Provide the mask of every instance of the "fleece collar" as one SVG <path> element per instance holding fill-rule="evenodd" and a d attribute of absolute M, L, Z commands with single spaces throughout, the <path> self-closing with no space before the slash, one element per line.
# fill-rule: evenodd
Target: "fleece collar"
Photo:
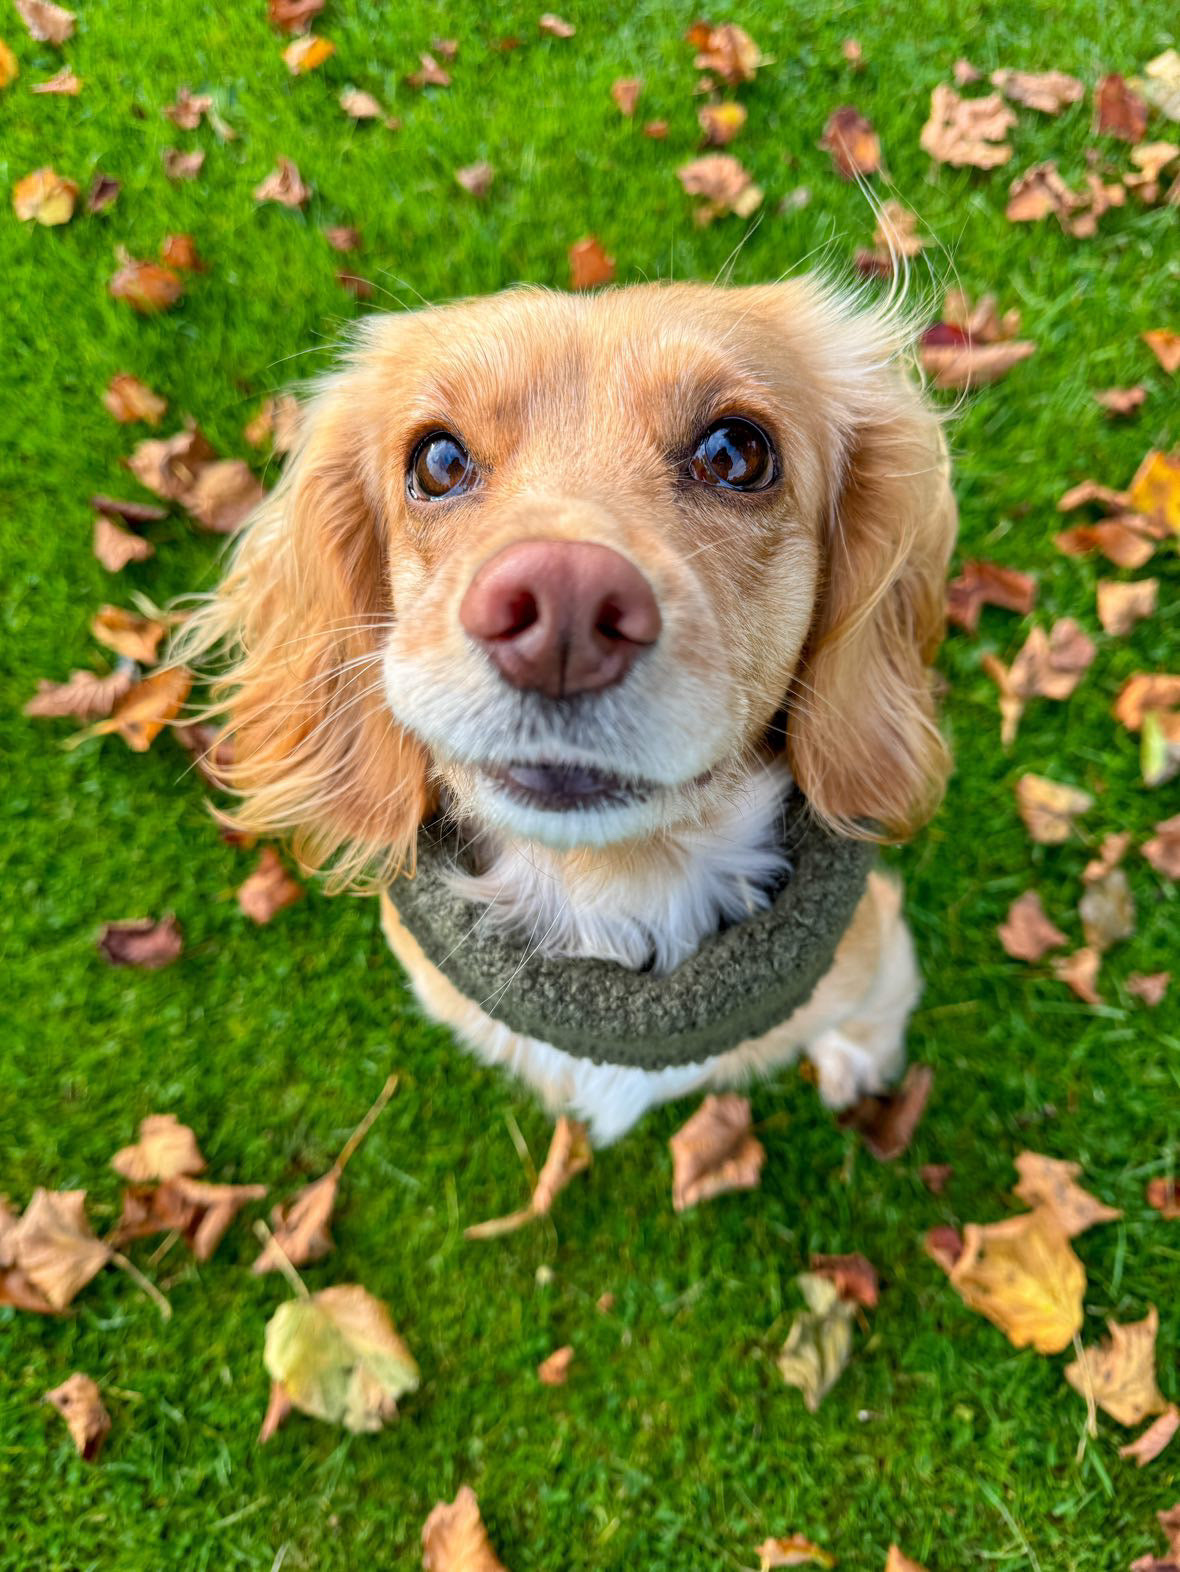
<path fill-rule="evenodd" d="M 465 996 L 511 1029 L 593 1062 L 652 1070 L 700 1063 L 780 1024 L 807 1001 L 830 965 L 862 894 L 876 850 L 871 843 L 834 836 L 818 822 L 797 790 L 784 803 L 784 841 L 793 871 L 769 908 L 705 939 L 696 953 L 667 975 L 653 976 L 607 960 L 541 957 L 528 943 L 486 932 L 479 919 L 484 908 L 457 895 L 448 885 L 446 872 L 462 862 L 458 833 L 437 820 L 420 831 L 415 876 L 396 880 L 388 893 L 401 919 L 433 965 Z"/>

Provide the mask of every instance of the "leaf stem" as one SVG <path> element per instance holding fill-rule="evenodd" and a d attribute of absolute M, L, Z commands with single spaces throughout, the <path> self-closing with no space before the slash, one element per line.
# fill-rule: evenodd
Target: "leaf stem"
<path fill-rule="evenodd" d="M 373 1124 L 393 1095 L 397 1088 L 399 1078 L 396 1072 L 388 1077 L 382 1090 L 378 1097 L 349 1137 L 329 1171 L 339 1175 L 367 1135 Z"/>
<path fill-rule="evenodd" d="M 132 1261 L 118 1251 L 112 1250 L 110 1257 L 111 1262 L 128 1274 L 136 1284 L 153 1302 L 164 1320 L 171 1320 L 172 1310 L 170 1302 L 152 1282 L 136 1267 Z"/>

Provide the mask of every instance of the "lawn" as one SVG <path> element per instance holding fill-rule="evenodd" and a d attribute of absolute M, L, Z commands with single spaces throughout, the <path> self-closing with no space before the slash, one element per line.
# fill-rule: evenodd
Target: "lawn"
<path fill-rule="evenodd" d="M 1175 669 L 1180 647 L 1175 549 L 1156 553 L 1162 609 L 1123 639 L 1101 633 L 1093 604 L 1103 564 L 1058 553 L 1056 497 L 1085 476 L 1125 486 L 1146 449 L 1180 441 L 1176 392 L 1138 335 L 1180 321 L 1177 209 L 1128 204 L 1086 241 L 1003 217 L 1009 178 L 1045 157 L 1078 182 L 1092 141 L 1088 101 L 1052 118 L 1020 110 L 1011 165 L 990 174 L 935 166 L 917 144 L 931 90 L 964 54 L 978 67 L 1132 72 L 1180 38 L 1168 0 L 810 5 L 747 0 L 734 13 L 771 59 L 740 93 L 750 120 L 734 148 L 767 194 L 759 225 L 730 217 L 700 229 L 674 172 L 699 146 L 689 10 L 662 3 L 572 5 L 573 39 L 539 38 L 534 8 L 330 1 L 318 24 L 337 54 L 305 79 L 289 76 L 262 0 L 227 5 L 81 0 L 77 36 L 60 51 L 29 39 L 11 7 L 0 18 L 22 74 L 0 97 L 3 396 L 0 402 L 4 777 L 0 1189 L 22 1205 L 34 1186 L 85 1187 L 100 1230 L 117 1216 L 120 1184 L 108 1161 L 146 1113 L 170 1109 L 196 1129 L 215 1177 L 268 1183 L 279 1197 L 321 1172 L 394 1067 L 401 1088 L 347 1171 L 331 1255 L 305 1273 L 310 1287 L 359 1280 L 388 1302 L 423 1371 L 398 1425 L 358 1438 L 297 1415 L 261 1450 L 263 1328 L 288 1286 L 245 1270 L 258 1245 L 241 1222 L 204 1267 L 172 1250 L 151 1270 L 173 1303 L 168 1325 L 122 1273 L 103 1273 L 60 1320 L 0 1311 L 0 1570 L 415 1568 L 428 1509 L 470 1482 L 508 1568 L 749 1569 L 766 1534 L 807 1533 L 856 1571 L 877 1572 L 893 1538 L 933 1572 L 1116 1572 L 1161 1543 L 1153 1513 L 1180 1498 L 1180 1443 L 1141 1473 L 1116 1453 L 1128 1436 L 1109 1418 L 1079 1453 L 1086 1408 L 1062 1380 L 1063 1360 L 1019 1351 L 957 1298 L 921 1243 L 931 1226 L 1008 1215 L 1015 1154 L 1026 1147 L 1082 1161 L 1090 1188 L 1125 1215 L 1077 1241 L 1088 1275 L 1086 1340 L 1159 1306 L 1161 1385 L 1179 1398 L 1180 1232 L 1145 1204 L 1144 1181 L 1172 1171 L 1180 1141 L 1180 989 L 1153 1011 L 1126 992 L 1125 978 L 1175 963 L 1177 889 L 1130 855 L 1138 931 L 1106 958 L 1101 1008 L 1002 952 L 994 931 L 1012 898 L 1033 884 L 1076 944 L 1080 870 L 1106 831 L 1128 829 L 1139 843 L 1177 804 L 1176 786 L 1142 787 L 1135 741 L 1109 715 L 1114 692 L 1131 672 Z M 910 1050 L 937 1070 L 931 1106 L 909 1152 L 884 1166 L 828 1117 L 797 1073 L 752 1093 L 767 1158 L 762 1189 L 673 1215 L 667 1138 L 691 1109 L 654 1115 L 563 1195 L 551 1221 L 494 1243 L 465 1243 L 463 1225 L 519 1206 L 529 1189 L 512 1122 L 540 1164 L 550 1125 L 528 1094 L 477 1066 L 416 1013 L 379 933 L 375 902 L 316 892 L 259 929 L 232 898 L 255 856 L 221 842 L 186 758 L 166 733 L 145 756 L 112 737 L 65 750 L 68 723 L 27 721 L 20 712 L 38 680 L 102 662 L 87 626 L 99 603 L 201 590 L 216 581 L 220 543 L 175 517 L 154 529 L 157 557 L 110 576 L 91 557 L 89 493 L 140 494 L 119 461 L 147 430 L 115 425 L 100 400 L 111 374 L 130 370 L 170 400 L 165 432 L 191 413 L 221 453 L 259 460 L 241 433 L 265 395 L 331 363 L 332 345 L 354 316 L 531 281 L 564 288 L 569 244 L 593 231 L 617 261 L 618 278 L 768 279 L 817 262 L 847 279 L 874 219 L 816 144 L 831 108 L 856 103 L 880 131 L 891 182 L 943 248 L 917 268 L 935 314 L 940 280 L 1019 308 L 1037 354 L 961 404 L 953 423 L 962 551 L 1036 573 L 1035 618 L 988 609 L 975 639 L 953 631 L 942 658 L 957 771 L 936 822 L 898 855 L 927 984 Z M 814 1416 L 774 1367 L 810 1253 L 860 1250 L 878 1263 L 885 1288 L 842 1379 Z M 1098 658 L 1069 703 L 1033 702 L 1007 754 L 982 654 L 1013 655 L 1031 625 L 1072 614 L 1098 640 Z M 173 231 L 191 232 L 210 265 L 173 312 L 143 319 L 106 294 L 117 245 L 149 258 Z M 17 178 L 48 162 L 85 188 L 99 169 L 123 181 L 113 208 L 53 230 L 16 222 L 7 195 Z M 1013 782 L 1028 769 L 1086 788 L 1098 799 L 1080 834 L 1062 847 L 1033 847 L 1015 811 Z M 108 968 L 94 946 L 103 921 L 172 909 L 184 925 L 185 956 L 160 973 Z M 100 1381 L 115 1425 L 101 1462 L 84 1465 L 40 1395 L 78 1368 Z M 183 84 L 211 93 L 238 139 L 176 129 L 161 113 Z M 282 154 L 294 158 L 314 193 L 305 212 L 255 204 L 251 192 Z M 403 79 L 438 34 L 461 40 L 451 88 L 409 89 Z M 403 124 L 355 124 L 336 102 L 349 84 L 375 93 Z M 1136 419 L 1109 421 L 1091 392 L 1143 382 L 1149 397 Z M 536 1362 L 566 1341 L 578 1351 L 568 1386 L 540 1387 Z M 170 184 L 160 162 L 167 146 L 207 151 L 197 180 Z M 85 82 L 79 98 L 31 95 L 65 57 Z M 458 188 L 452 171 L 486 158 L 498 173 L 484 202 Z M 623 75 L 646 81 L 636 121 L 622 118 L 608 90 Z M 374 300 L 361 305 L 336 282 L 341 265 L 373 281 Z M 360 226 L 363 250 L 341 259 L 323 228 Z M 938 1198 L 917 1176 L 930 1161 L 955 1165 Z M 864 49 L 859 74 L 840 53 L 851 33 Z"/>

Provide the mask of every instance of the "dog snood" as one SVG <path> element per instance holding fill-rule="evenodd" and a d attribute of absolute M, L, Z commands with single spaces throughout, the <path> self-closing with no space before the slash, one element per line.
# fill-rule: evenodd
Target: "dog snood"
<path fill-rule="evenodd" d="M 811 813 L 804 797 L 796 791 L 784 802 L 784 844 L 793 870 L 769 907 L 707 938 L 695 953 L 670 973 L 655 976 L 602 959 L 542 957 L 531 943 L 485 932 L 480 920 L 485 908 L 458 896 L 447 883 L 447 871 L 461 862 L 461 840 L 456 830 L 437 820 L 420 830 L 414 876 L 397 879 L 388 892 L 401 920 L 434 966 L 467 998 L 512 1030 L 593 1062 L 652 1070 L 698 1063 L 771 1030 L 807 1001 L 829 968 L 862 894 L 877 850 L 872 843 L 832 835 Z"/>

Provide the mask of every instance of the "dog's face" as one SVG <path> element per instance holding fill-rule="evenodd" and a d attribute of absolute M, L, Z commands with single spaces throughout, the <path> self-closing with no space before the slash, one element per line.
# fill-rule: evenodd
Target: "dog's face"
<path fill-rule="evenodd" d="M 347 367 L 326 383 L 307 411 L 304 440 L 280 486 L 248 529 L 220 599 L 197 620 L 197 639 L 235 638 L 239 659 L 226 684 L 247 819 L 302 830 L 314 853 L 352 842 L 363 856 L 401 857 L 438 782 L 464 819 L 563 847 L 643 837 L 699 816 L 740 777 L 785 709 L 790 764 L 819 811 L 838 824 L 870 819 L 893 831 L 915 819 L 941 781 L 942 753 L 932 722 L 925 665 L 941 628 L 942 581 L 954 523 L 937 426 L 894 365 L 888 327 L 805 282 L 753 289 L 650 285 L 589 297 L 522 292 L 368 322 Z"/>

